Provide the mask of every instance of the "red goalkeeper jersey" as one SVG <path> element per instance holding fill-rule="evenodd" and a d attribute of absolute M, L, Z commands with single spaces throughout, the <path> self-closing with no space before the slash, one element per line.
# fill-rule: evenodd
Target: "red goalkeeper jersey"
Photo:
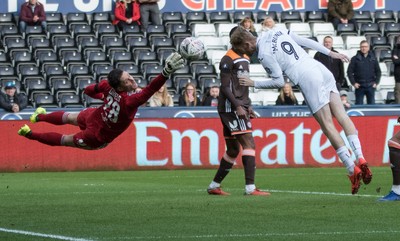
<path fill-rule="evenodd" d="M 104 95 L 104 103 L 93 111 L 87 120 L 85 125 L 94 127 L 95 132 L 93 133 L 99 141 L 109 143 L 127 129 L 132 122 L 139 106 L 143 104 L 157 91 L 164 85 L 166 78 L 161 74 L 152 80 L 150 84 L 144 88 L 140 93 L 118 92 L 110 86 L 106 80 L 100 82 L 100 83 L 91 85 L 85 88 L 84 93 L 93 98 L 98 98 Z"/>

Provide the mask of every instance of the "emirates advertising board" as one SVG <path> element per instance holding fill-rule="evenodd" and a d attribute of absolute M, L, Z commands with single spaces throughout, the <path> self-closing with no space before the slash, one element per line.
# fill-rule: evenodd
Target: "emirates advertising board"
<path fill-rule="evenodd" d="M 67 147 L 52 147 L 25 138 L 17 135 L 18 128 L 28 121 L 20 120 L 0 121 L 0 127 L 2 131 L 0 138 L 0 145 L 3 151 L 0 157 L 0 171 L 54 171 L 77 170 L 128 170 L 151 169 L 182 169 L 215 168 L 219 165 L 219 161 L 225 150 L 225 145 L 219 118 L 193 118 L 143 119 L 137 118 L 129 128 L 108 146 L 104 149 L 92 151 L 83 150 Z M 252 120 L 253 134 L 255 139 L 257 168 L 298 167 L 331 167 L 342 166 L 334 150 L 317 123 L 312 117 L 293 117 L 291 118 L 258 118 Z M 395 116 L 359 116 L 352 118 L 358 130 L 365 157 L 371 166 L 380 166 L 389 164 L 387 140 L 400 129 Z M 70 125 L 54 126 L 47 123 L 38 123 L 30 125 L 33 131 L 44 132 L 57 132 L 69 134 L 77 132 L 78 128 Z M 241 167 L 240 155 L 237 160 L 237 167 Z M 342 130 L 341 135 L 345 140 L 345 136 Z"/>

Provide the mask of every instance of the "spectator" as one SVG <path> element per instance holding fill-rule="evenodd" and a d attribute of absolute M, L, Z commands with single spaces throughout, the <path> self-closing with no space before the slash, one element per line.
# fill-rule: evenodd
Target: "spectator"
<path fill-rule="evenodd" d="M 344 107 L 346 108 L 350 108 L 351 106 L 351 105 L 348 100 L 347 92 L 345 91 L 340 91 L 340 95 L 341 99 L 342 102 Z"/>
<path fill-rule="evenodd" d="M 212 86 L 207 92 L 204 96 L 202 103 L 203 106 L 217 106 L 218 104 L 219 91 L 220 92 L 219 86 Z"/>
<path fill-rule="evenodd" d="M 241 20 L 240 25 L 241 26 L 252 34 L 253 36 L 258 37 L 258 35 L 255 29 L 254 24 L 254 23 L 250 17 L 246 17 Z M 250 62 L 253 63 L 259 63 L 258 56 L 257 57 L 257 52 L 254 52 L 252 56 L 250 56 Z"/>
<path fill-rule="evenodd" d="M 280 89 L 280 93 L 276 101 L 276 105 L 298 105 L 298 102 L 295 95 L 294 94 L 292 87 L 290 83 L 285 83 L 283 87 Z"/>
<path fill-rule="evenodd" d="M 267 17 L 263 20 L 262 25 L 261 34 L 264 31 L 268 31 L 268 30 L 273 28 L 275 26 L 275 22 L 273 18 L 271 17 Z"/>
<path fill-rule="evenodd" d="M 27 25 L 32 26 L 41 25 L 42 28 L 45 33 L 47 29 L 46 17 L 44 9 L 44 5 L 39 2 L 36 0 L 30 0 L 27 2 L 22 4 L 21 7 L 19 19 L 20 20 L 19 24 L 20 32 L 24 33 Z"/>
<path fill-rule="evenodd" d="M 329 0 L 328 5 L 328 20 L 331 21 L 335 28 L 336 29 L 338 28 L 337 27 L 340 23 L 345 24 L 349 23 L 354 24 L 354 25 L 357 30 L 357 24 L 355 20 L 354 18 L 353 20 L 354 12 L 353 7 L 352 0 Z"/>
<path fill-rule="evenodd" d="M 149 22 L 154 25 L 161 25 L 160 11 L 159 8 L 158 4 L 159 0 L 138 0 L 140 3 L 140 8 L 141 20 L 143 32 L 147 32 L 147 28 L 149 24 Z"/>
<path fill-rule="evenodd" d="M 27 99 L 25 95 L 20 93 L 17 94 L 17 89 L 14 83 L 12 82 L 7 82 L 4 88 L 5 91 L 5 95 L 4 93 L 0 93 L 0 107 L 7 111 L 12 112 L 18 112 L 22 110 L 27 107 Z"/>
<path fill-rule="evenodd" d="M 137 26 L 141 24 L 139 20 L 140 20 L 140 8 L 139 3 L 135 0 L 120 0 L 116 3 L 115 12 L 114 10 L 115 16 L 115 20 L 114 18 L 113 24 L 119 26 L 117 27 L 121 30 L 125 27 L 123 26 L 133 25 Z"/>
<path fill-rule="evenodd" d="M 400 36 L 398 36 L 397 39 L 396 43 L 392 52 L 392 60 L 394 64 L 394 68 L 395 86 L 395 102 L 396 104 L 400 104 Z"/>
<path fill-rule="evenodd" d="M 152 107 L 158 107 L 167 106 L 171 107 L 174 106 L 173 100 L 167 89 L 166 84 L 164 84 L 158 91 L 154 93 L 154 95 L 150 98 L 149 102 L 149 106 Z"/>
<path fill-rule="evenodd" d="M 369 43 L 364 39 L 360 44 L 360 49 L 354 57 L 352 57 L 350 63 L 348 67 L 347 74 L 349 78 L 351 83 L 355 89 L 356 105 L 363 104 L 363 101 L 365 94 L 367 98 L 367 104 L 375 104 L 375 91 L 380 80 L 381 76 L 381 72 L 378 61 L 373 53 L 370 49 Z"/>
<path fill-rule="evenodd" d="M 196 89 L 195 85 L 191 83 L 187 83 L 185 87 L 185 89 L 183 93 L 179 98 L 179 106 L 199 106 L 200 104 L 200 100 L 196 95 Z"/>
<path fill-rule="evenodd" d="M 340 91 L 344 83 L 345 78 L 344 75 L 344 67 L 343 62 L 339 59 L 334 59 L 330 56 L 324 54 L 320 52 L 318 52 L 314 55 L 314 59 L 320 62 L 328 68 L 335 78 L 336 82 L 336 86 L 339 91 Z M 333 48 L 333 38 L 330 36 L 326 36 L 323 41 L 323 45 L 328 49 L 334 52 L 338 52 Z"/>

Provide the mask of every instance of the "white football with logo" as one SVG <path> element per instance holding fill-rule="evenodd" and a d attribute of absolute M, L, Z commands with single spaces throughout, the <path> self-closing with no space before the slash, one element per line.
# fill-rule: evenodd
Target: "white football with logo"
<path fill-rule="evenodd" d="M 195 60 L 202 59 L 204 55 L 205 51 L 205 48 L 203 42 L 197 38 L 192 37 L 188 37 L 184 39 L 183 40 L 180 45 L 180 51 L 181 56 L 188 60 Z"/>

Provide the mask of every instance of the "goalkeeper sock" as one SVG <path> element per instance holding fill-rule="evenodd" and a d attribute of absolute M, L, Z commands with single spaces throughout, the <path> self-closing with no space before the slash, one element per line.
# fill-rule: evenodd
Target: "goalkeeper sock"
<path fill-rule="evenodd" d="M 68 112 L 60 111 L 56 111 L 58 112 L 54 112 L 47 114 L 39 114 L 38 116 L 38 120 L 41 121 L 47 122 L 56 125 L 63 125 L 67 123 L 67 118 L 69 114 Z"/>
<path fill-rule="evenodd" d="M 58 133 L 51 132 L 47 133 L 40 133 L 30 132 L 32 133 L 28 136 L 27 137 L 32 140 L 35 140 L 47 145 L 54 146 L 62 146 L 62 139 L 63 135 Z"/>
<path fill-rule="evenodd" d="M 346 168 L 349 174 L 351 175 L 354 173 L 354 169 L 355 165 L 353 161 L 350 158 L 350 154 L 346 146 L 343 146 L 336 150 L 337 154 L 342 162 Z"/>

